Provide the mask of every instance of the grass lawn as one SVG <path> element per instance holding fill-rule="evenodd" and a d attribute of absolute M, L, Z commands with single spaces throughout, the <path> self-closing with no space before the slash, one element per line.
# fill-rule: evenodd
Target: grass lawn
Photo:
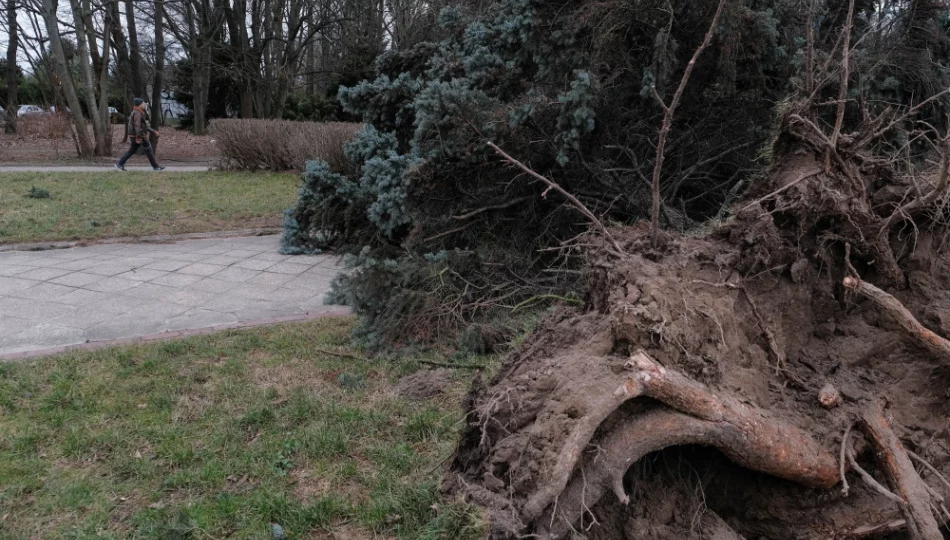
<path fill-rule="evenodd" d="M 0 363 L 0 538 L 271 538 L 273 523 L 279 524 L 290 538 L 389 538 L 462 540 L 481 537 L 483 523 L 479 514 L 457 502 L 442 499 L 437 491 L 444 461 L 451 455 L 461 419 L 459 403 L 472 374 L 460 370 L 447 392 L 424 402 L 400 397 L 392 389 L 393 380 L 420 367 L 412 357 L 398 361 L 362 361 L 319 353 L 316 349 L 355 353 L 347 348 L 353 319 L 329 318 L 306 323 L 235 331 L 168 342 L 79 353 L 21 363 Z"/>
<path fill-rule="evenodd" d="M 116 172 L 39 173 L 33 172 L 0 173 L 0 243 L 95 239 L 113 237 L 217 231 L 280 225 L 282 211 L 295 202 L 299 176 L 293 174 L 213 172 L 184 173 Z M 33 187 L 48 191 L 52 198 L 31 198 L 27 196 Z"/>

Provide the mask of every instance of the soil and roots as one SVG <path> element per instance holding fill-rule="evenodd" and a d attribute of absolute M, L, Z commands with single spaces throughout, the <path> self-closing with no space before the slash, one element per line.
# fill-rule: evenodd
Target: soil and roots
<path fill-rule="evenodd" d="M 490 382 L 475 384 L 467 400 L 468 424 L 446 479 L 446 488 L 487 509 L 496 538 L 872 538 L 877 537 L 939 539 L 950 516 L 943 500 L 950 495 L 950 429 L 947 381 L 950 367 L 950 267 L 943 216 L 948 184 L 948 139 L 938 140 L 929 185 L 867 149 L 896 121 L 893 113 L 867 121 L 857 132 L 825 134 L 804 108 L 788 111 L 775 148 L 776 164 L 758 191 L 736 204 L 733 219 L 702 234 L 667 237 L 654 246 L 648 225 L 611 229 L 610 249 L 589 252 L 590 297 L 584 310 L 564 309 L 551 316 Z"/>

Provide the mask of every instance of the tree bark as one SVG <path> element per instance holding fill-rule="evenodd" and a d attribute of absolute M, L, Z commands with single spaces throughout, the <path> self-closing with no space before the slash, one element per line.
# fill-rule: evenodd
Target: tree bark
<path fill-rule="evenodd" d="M 111 47 L 109 41 L 109 37 L 113 20 L 110 9 L 106 8 L 104 12 L 103 43 L 103 49 L 100 56 L 101 60 L 99 80 L 99 121 L 103 129 L 98 144 L 102 151 L 101 155 L 108 156 L 112 154 L 112 132 L 110 120 L 108 100 L 109 96 L 109 68 Z M 109 0 L 114 3 L 117 0 Z"/>
<path fill-rule="evenodd" d="M 6 102 L 7 106 L 5 130 L 7 134 L 12 134 L 17 132 L 17 110 L 18 106 L 17 102 L 18 86 L 17 66 L 18 30 L 16 11 L 17 5 L 15 0 L 7 0 L 7 10 L 8 34 L 9 38 L 7 52 L 7 97 Z"/>
<path fill-rule="evenodd" d="M 165 61 L 165 50 L 163 22 L 163 0 L 155 0 L 154 7 L 154 19 L 155 33 L 154 37 L 155 45 L 155 58 L 154 62 L 155 70 L 153 82 L 152 97 L 152 101 L 151 105 L 152 109 L 152 122 L 154 126 L 160 126 L 164 125 L 164 118 L 162 110 L 163 73 Z"/>
<path fill-rule="evenodd" d="M 90 62 L 90 55 L 86 41 L 87 37 L 85 23 L 84 11 L 85 1 L 81 4 L 79 0 L 70 0 L 77 37 L 77 48 L 79 65 L 84 87 L 84 96 L 89 114 L 92 122 L 95 139 L 94 155 L 101 156 L 105 155 L 105 131 L 102 124 L 98 104 L 96 100 L 96 82 Z M 74 109 L 73 114 L 78 113 Z"/>
<path fill-rule="evenodd" d="M 52 58 L 60 88 L 71 111 L 70 117 L 74 125 L 78 150 L 81 157 L 89 157 L 93 155 L 94 149 L 92 142 L 89 138 L 79 99 L 65 58 L 65 52 L 62 44 L 56 11 L 53 5 L 53 0 L 41 0 L 42 15 L 45 23 L 49 38 Z"/>
<path fill-rule="evenodd" d="M 121 20 L 121 15 L 118 2 L 112 2 L 109 8 L 111 12 L 111 17 L 113 22 L 111 30 L 113 43 L 115 48 L 116 56 L 116 64 L 123 87 L 125 99 L 123 113 L 127 115 L 131 113 L 133 96 L 131 78 L 131 67 L 128 48 L 125 36 L 123 32 Z"/>
<path fill-rule="evenodd" d="M 141 54 L 138 40 L 133 8 L 132 0 L 126 0 L 125 5 L 126 17 L 130 50 L 129 52 L 132 92 L 134 96 L 144 99 L 146 98 L 146 90 L 142 74 L 142 67 Z"/>

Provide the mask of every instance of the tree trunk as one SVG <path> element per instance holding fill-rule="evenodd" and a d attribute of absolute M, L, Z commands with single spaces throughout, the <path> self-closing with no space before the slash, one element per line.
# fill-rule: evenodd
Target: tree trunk
<path fill-rule="evenodd" d="M 165 50 L 163 20 L 163 0 L 155 0 L 154 6 L 155 14 L 155 18 L 154 22 L 155 28 L 155 58 L 154 62 L 155 70 L 152 93 L 151 113 L 153 125 L 158 126 L 164 125 L 164 117 L 162 111 L 163 74 L 165 59 Z"/>
<path fill-rule="evenodd" d="M 109 35 L 113 21 L 110 9 L 104 9 L 103 46 L 99 76 L 99 122 L 102 127 L 101 133 L 97 135 L 97 145 L 101 150 L 101 156 L 110 156 L 112 152 L 112 129 L 110 120 L 108 100 L 109 96 L 109 68 L 111 47 L 109 41 Z M 117 0 L 109 0 L 113 3 Z"/>
<path fill-rule="evenodd" d="M 80 157 L 89 157 L 93 155 L 94 148 L 87 131 L 85 119 L 83 115 L 79 99 L 76 92 L 66 60 L 55 10 L 52 0 L 41 0 L 42 13 L 48 33 L 53 63 L 61 90 L 71 111 L 70 117 L 73 121 Z"/>
<path fill-rule="evenodd" d="M 84 87 L 84 96 L 87 108 L 92 122 L 95 139 L 95 146 L 94 155 L 99 156 L 105 155 L 105 136 L 98 105 L 96 101 L 96 81 L 90 62 L 90 56 L 86 40 L 87 39 L 84 12 L 85 2 L 81 5 L 79 0 L 70 0 L 77 37 L 77 48 L 79 65 Z M 76 115 L 76 110 L 71 112 Z"/>
<path fill-rule="evenodd" d="M 18 44 L 18 29 L 16 13 L 16 4 L 15 0 L 7 0 L 8 37 L 9 35 L 7 54 L 7 106 L 5 130 L 7 134 L 12 134 L 17 132 L 17 107 L 18 79 L 16 67 L 17 65 L 16 61 Z"/>
<path fill-rule="evenodd" d="M 205 45 L 196 56 L 193 78 L 193 88 L 194 132 L 197 135 L 204 135 L 207 130 L 207 121 L 206 117 L 208 96 L 210 81 L 210 49 Z"/>
<path fill-rule="evenodd" d="M 125 103 L 123 109 L 123 113 L 127 115 L 131 113 L 133 96 L 131 79 L 132 75 L 129 53 L 125 36 L 122 29 L 121 16 L 118 2 L 112 2 L 109 8 L 113 22 L 111 32 L 116 54 L 116 64 L 120 78 L 124 89 Z"/>
<path fill-rule="evenodd" d="M 146 91 L 142 75 L 142 66 L 140 49 L 138 40 L 133 8 L 133 4 L 131 0 L 126 0 L 126 15 L 129 43 L 130 48 L 129 53 L 131 73 L 131 78 L 132 92 L 134 96 L 144 99 L 146 98 Z"/>

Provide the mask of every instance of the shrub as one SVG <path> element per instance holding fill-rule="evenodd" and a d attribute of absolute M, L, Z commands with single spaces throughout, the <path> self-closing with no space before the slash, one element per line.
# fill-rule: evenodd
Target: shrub
<path fill-rule="evenodd" d="M 17 119 L 17 128 L 19 136 L 53 140 L 70 138 L 71 132 L 71 126 L 68 117 L 64 114 L 38 114 L 34 115 L 19 116 Z"/>
<path fill-rule="evenodd" d="M 332 170 L 342 170 L 345 164 L 343 145 L 361 129 L 361 124 L 336 122 L 326 123 L 254 119 L 218 119 L 211 122 L 210 133 L 221 153 L 227 167 L 250 170 L 265 169 L 277 171 L 286 170 L 303 170 L 307 161 L 318 159 L 325 161 Z"/>

